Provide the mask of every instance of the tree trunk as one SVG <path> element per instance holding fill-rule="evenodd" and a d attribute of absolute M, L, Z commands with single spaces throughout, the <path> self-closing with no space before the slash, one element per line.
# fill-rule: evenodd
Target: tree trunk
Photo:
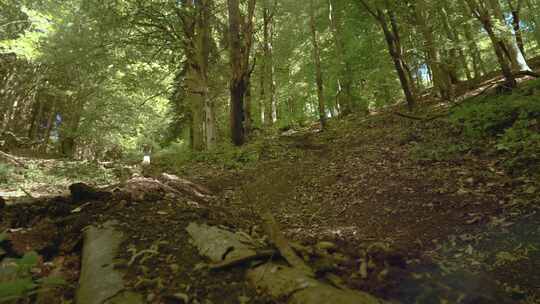
<path fill-rule="evenodd" d="M 506 55 L 510 61 L 512 70 L 517 72 L 522 71 L 531 71 L 531 69 L 528 65 L 523 54 L 519 48 L 515 36 L 508 27 L 504 26 L 503 29 L 504 29 L 498 38 L 501 42 Z M 502 25 L 506 24 L 506 18 L 504 13 L 500 5 L 499 0 L 488 0 L 489 5 L 493 11 L 495 16 Z"/>
<path fill-rule="evenodd" d="M 244 110 L 245 116 L 245 125 L 244 123 L 245 131 L 246 135 L 249 135 L 251 133 L 253 125 L 252 112 L 252 100 L 251 87 L 250 83 L 248 83 L 244 98 L 245 98 Z"/>
<path fill-rule="evenodd" d="M 494 31 L 490 20 L 484 20 L 483 24 L 485 29 L 489 36 L 494 48 L 495 53 L 502 71 L 504 77 L 506 81 L 506 86 L 510 88 L 516 88 L 517 84 L 510 65 L 505 56 L 504 47 L 504 43 L 498 39 Z"/>
<path fill-rule="evenodd" d="M 196 13 L 186 16 L 184 23 L 184 28 L 185 40 L 183 41 L 186 58 L 186 75 L 185 79 L 186 91 L 186 99 L 190 102 L 191 118 L 191 144 L 193 150 L 200 151 L 213 148 L 217 141 L 217 134 L 215 122 L 215 117 L 213 101 L 209 97 L 209 81 L 208 77 L 209 63 L 209 58 L 211 39 L 211 26 L 210 21 L 211 17 L 210 8 L 213 4 L 213 0 L 203 0 L 196 2 L 186 4 L 192 6 Z"/>
<path fill-rule="evenodd" d="M 273 51 L 274 19 L 273 17 L 275 9 L 275 2 L 270 9 L 270 0 L 264 0 L 263 13 L 263 48 L 264 64 L 263 73 L 264 75 L 261 84 L 263 87 L 261 88 L 263 97 L 265 106 L 264 107 L 265 111 L 264 113 L 266 126 L 272 126 L 277 119 L 275 93 L 275 85 L 274 66 Z"/>
<path fill-rule="evenodd" d="M 391 56 L 401 84 L 406 100 L 409 110 L 413 109 L 415 105 L 415 99 L 411 84 L 406 74 L 406 72 L 403 58 L 402 57 L 402 52 L 396 40 L 396 36 L 391 32 L 388 26 L 387 18 L 385 14 L 381 9 L 377 9 L 375 17 L 379 23 L 383 31 L 387 44 L 390 55 Z"/>
<path fill-rule="evenodd" d="M 523 37 L 520 24 L 521 20 L 520 19 L 520 15 L 519 11 L 512 11 L 512 17 L 513 27 L 517 44 L 524 57 L 526 57 L 526 53 L 525 50 Z"/>
<path fill-rule="evenodd" d="M 494 30 L 492 18 L 490 15 L 489 10 L 483 0 L 466 0 L 466 3 L 475 17 L 480 21 L 484 29 L 487 33 L 492 43 L 493 47 L 495 53 L 503 74 L 505 78 L 505 85 L 510 89 L 516 88 L 517 84 L 510 65 L 509 57 L 505 51 L 505 43 L 496 35 Z"/>
<path fill-rule="evenodd" d="M 263 57 L 262 63 L 260 65 L 260 81 L 259 85 L 260 89 L 259 106 L 261 122 L 262 125 L 268 126 L 270 122 L 267 122 L 268 118 L 268 116 L 266 108 L 266 92 L 265 88 L 266 84 L 266 61 L 264 53 L 263 53 L 262 57 Z M 264 45 L 263 48 L 264 50 Z"/>
<path fill-rule="evenodd" d="M 424 45 L 427 55 L 427 62 L 431 69 L 433 74 L 433 80 L 436 88 L 439 92 L 442 99 L 448 101 L 452 100 L 454 96 L 452 84 L 450 75 L 449 75 L 441 62 L 439 51 L 436 47 L 435 40 L 433 36 L 433 27 L 428 25 L 427 20 L 428 19 L 425 14 L 428 12 L 426 3 L 422 0 L 420 0 L 414 5 L 415 19 L 424 39 Z"/>
<path fill-rule="evenodd" d="M 341 21 L 342 13 L 340 9 L 336 5 L 336 0 L 329 0 L 328 3 L 330 13 L 329 16 L 331 28 L 334 40 L 337 59 L 340 66 L 339 77 L 337 81 L 337 88 L 338 86 L 336 104 L 340 111 L 341 115 L 347 115 L 351 113 L 353 105 L 352 92 L 352 70 L 348 61 L 345 57 L 345 48 L 342 35 Z"/>
<path fill-rule="evenodd" d="M 315 18 L 315 13 L 314 0 L 310 0 L 310 18 L 311 36 L 312 40 L 314 61 L 315 65 L 316 79 L 317 91 L 318 103 L 319 117 L 322 129 L 324 130 L 326 127 L 326 117 L 324 95 L 323 79 L 321 67 L 320 54 L 318 35 L 316 27 Z"/>
<path fill-rule="evenodd" d="M 247 16 L 241 14 L 238 0 L 228 0 L 229 30 L 229 45 L 231 72 L 230 93 L 231 115 L 230 119 L 231 125 L 231 137 L 233 144 L 239 146 L 245 143 L 244 114 L 244 98 L 249 83 L 250 73 L 249 60 L 253 36 L 253 20 L 255 5 L 255 0 L 249 0 Z"/>

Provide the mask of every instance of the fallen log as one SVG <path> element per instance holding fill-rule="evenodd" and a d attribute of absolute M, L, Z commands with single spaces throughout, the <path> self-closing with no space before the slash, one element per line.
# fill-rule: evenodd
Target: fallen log
<path fill-rule="evenodd" d="M 289 244 L 287 240 L 282 233 L 277 222 L 274 217 L 270 212 L 264 212 L 261 216 L 264 222 L 264 227 L 267 234 L 270 240 L 280 253 L 282 257 L 286 260 L 289 265 L 309 275 L 313 276 L 314 274 L 313 270 L 298 256 Z"/>
<path fill-rule="evenodd" d="M 174 175 L 163 173 L 160 178 L 163 183 L 178 191 L 183 193 L 194 197 L 200 199 L 205 200 L 212 197 L 212 192 L 205 187 Z"/>
<path fill-rule="evenodd" d="M 110 221 L 105 223 L 102 227 L 90 226 L 84 233 L 84 241 L 82 259 L 81 273 L 79 281 L 79 287 L 76 294 L 76 303 L 79 304 L 141 304 L 145 302 L 140 294 L 127 290 L 123 280 L 123 273 L 115 267 L 114 259 L 115 259 L 120 245 L 124 238 L 123 234 L 114 228 L 115 222 Z"/>
<path fill-rule="evenodd" d="M 2 151 L 0 151 L 0 158 L 9 163 L 15 166 L 19 166 L 25 168 L 27 168 L 25 164 L 19 160 L 17 159 L 18 158 Z"/>
<path fill-rule="evenodd" d="M 270 260 L 280 255 L 276 250 L 264 250 L 262 251 L 258 251 L 253 255 L 249 255 L 232 259 L 228 259 L 224 261 L 217 263 L 210 264 L 209 267 L 210 270 L 221 270 L 233 267 L 250 262 L 260 260 L 266 259 Z"/>
<path fill-rule="evenodd" d="M 301 270 L 276 263 L 268 263 L 257 267 L 248 271 L 247 277 L 251 284 L 260 292 L 268 295 L 275 299 L 287 299 L 287 303 L 292 304 L 325 304 L 329 303 L 352 304 L 381 304 L 385 302 L 364 292 L 348 289 L 339 289 L 333 286 L 323 283 L 308 275 Z"/>
<path fill-rule="evenodd" d="M 222 263 L 219 265 L 226 265 L 231 262 L 248 259 L 257 256 L 256 248 L 247 241 L 244 236 L 216 227 L 204 224 L 190 223 L 186 229 L 191 238 L 193 243 L 198 250 L 200 254 L 208 258 L 213 263 Z"/>

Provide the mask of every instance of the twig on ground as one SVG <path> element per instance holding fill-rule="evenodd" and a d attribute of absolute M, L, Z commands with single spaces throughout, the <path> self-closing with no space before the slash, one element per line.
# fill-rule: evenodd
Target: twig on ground
<path fill-rule="evenodd" d="M 17 159 L 17 158 L 9 154 L 2 151 L 0 151 L 0 157 L 13 164 L 16 165 L 20 166 L 24 168 L 27 168 L 25 164 Z"/>
<path fill-rule="evenodd" d="M 29 198 L 33 199 L 36 197 L 32 196 L 32 195 L 31 193 L 22 187 L 19 187 Z"/>
<path fill-rule="evenodd" d="M 421 121 L 424 122 L 429 122 L 436 119 L 444 117 L 448 115 L 448 113 L 441 114 L 430 117 L 420 117 L 402 113 L 398 112 L 393 112 L 393 114 L 404 118 Z"/>
<path fill-rule="evenodd" d="M 289 265 L 309 275 L 313 275 L 313 271 L 294 251 L 289 244 L 287 240 L 282 233 L 276 220 L 273 215 L 269 212 L 265 212 L 260 216 L 264 221 L 266 231 L 271 241 L 278 250 L 283 258 L 287 261 Z"/>
<path fill-rule="evenodd" d="M 279 256 L 279 253 L 275 250 L 264 250 L 256 253 L 257 254 L 237 258 L 228 260 L 222 262 L 208 265 L 210 270 L 220 270 L 232 267 L 248 262 L 256 260 L 265 259 L 271 259 L 274 257 Z"/>

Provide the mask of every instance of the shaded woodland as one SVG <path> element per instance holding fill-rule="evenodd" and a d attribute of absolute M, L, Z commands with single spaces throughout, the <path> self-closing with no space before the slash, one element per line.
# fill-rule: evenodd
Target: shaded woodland
<path fill-rule="evenodd" d="M 312 304 L 335 303 L 540 303 L 540 73 L 540 0 L 117 0 L 0 0 L 0 303 L 69 303 L 88 304 L 126 303 L 291 303 Z"/>

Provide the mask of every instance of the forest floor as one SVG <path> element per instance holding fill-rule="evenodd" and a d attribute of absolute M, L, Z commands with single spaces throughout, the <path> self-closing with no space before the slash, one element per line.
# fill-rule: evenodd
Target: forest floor
<path fill-rule="evenodd" d="M 406 303 L 456 303 L 503 303 L 506 295 L 508 302 L 540 303 L 540 246 L 539 181 L 528 177 L 509 176 L 502 168 L 497 156 L 471 153 L 441 161 L 423 159 L 417 149 L 419 141 L 429 141 L 429 130 L 443 132 L 445 125 L 438 122 L 416 122 L 389 113 L 363 119 L 352 118 L 321 133 L 309 131 L 275 139 L 289 157 L 257 163 L 253 168 L 219 174 L 213 171 L 206 176 L 200 168 L 196 168 L 200 179 L 221 197 L 220 205 L 235 212 L 229 219 L 231 225 L 247 228 L 258 224 L 254 215 L 268 208 L 275 214 L 289 238 L 305 244 L 314 244 L 322 240 L 338 244 L 339 250 L 350 257 L 350 262 L 338 267 L 337 272 L 351 286 L 384 298 L 397 299 Z M 359 273 L 366 258 L 371 263 L 367 275 Z"/>
<path fill-rule="evenodd" d="M 267 138 L 260 144 L 256 161 L 235 169 L 204 163 L 193 163 L 182 168 L 155 167 L 151 175 L 157 178 L 162 172 L 176 173 L 210 189 L 213 195 L 211 199 L 148 192 L 140 198 L 119 196 L 93 197 L 82 201 L 64 197 L 28 200 L 33 203 L 4 206 L 0 232 L 10 228 L 11 243 L 0 255 L 21 255 L 30 250 L 36 251 L 43 257 L 34 275 L 47 276 L 59 263 L 63 266 L 67 283 L 56 295 L 56 299 L 73 299 L 79 273 L 82 242 L 81 231 L 87 225 L 115 219 L 127 236 L 119 255 L 127 269 L 127 286 L 143 293 L 148 303 L 181 303 L 184 294 L 194 303 L 275 303 L 266 297 L 257 295 L 244 279 L 244 266 L 216 272 L 204 271 L 203 260 L 190 242 L 185 228 L 192 220 L 243 232 L 255 238 L 263 234 L 260 213 L 270 210 L 290 241 L 314 248 L 323 242 L 336 245 L 330 249 L 332 260 L 307 257 L 307 262 L 321 278 L 338 277 L 339 285 L 365 291 L 380 298 L 403 303 L 540 303 L 540 181 L 529 174 L 510 174 L 498 153 L 472 149 L 457 153 L 444 153 L 452 148 L 441 144 L 440 137 L 450 137 L 453 131 L 444 119 L 415 119 L 432 112 L 445 113 L 447 105 L 431 101 L 413 119 L 396 115 L 402 108 L 393 108 L 368 116 L 350 116 L 338 121 L 331 121 L 328 129 L 322 132 L 316 127 L 290 130 L 280 135 Z M 99 185 L 112 176 L 112 169 L 102 169 L 104 179 L 90 184 Z M 74 176 L 56 185 L 67 185 L 72 181 L 81 181 L 80 177 Z M 12 193 L 18 189 L 12 185 L 0 191 Z M 46 168 L 67 168 L 59 163 Z M 33 295 L 22 301 L 33 302 L 37 298 Z M 33 193 L 31 187 L 24 190 Z"/>

